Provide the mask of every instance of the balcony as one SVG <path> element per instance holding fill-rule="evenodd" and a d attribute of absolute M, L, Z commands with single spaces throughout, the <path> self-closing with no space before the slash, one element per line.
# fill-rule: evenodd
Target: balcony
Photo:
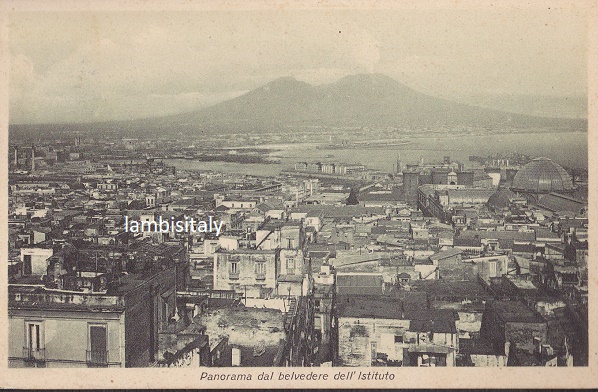
<path fill-rule="evenodd" d="M 262 274 L 258 273 L 255 275 L 255 279 L 259 281 L 263 281 L 266 280 L 266 274 L 264 273 Z"/>
<path fill-rule="evenodd" d="M 232 280 L 239 280 L 239 275 L 240 277 L 239 273 L 235 273 L 229 272 L 229 279 Z"/>
<path fill-rule="evenodd" d="M 23 350 L 23 357 L 25 361 L 39 363 L 44 363 L 46 358 L 45 355 L 45 349 L 43 348 L 36 348 L 24 347 Z"/>
<path fill-rule="evenodd" d="M 92 350 L 87 350 L 87 355 L 86 359 L 88 367 L 108 367 L 108 351 Z"/>

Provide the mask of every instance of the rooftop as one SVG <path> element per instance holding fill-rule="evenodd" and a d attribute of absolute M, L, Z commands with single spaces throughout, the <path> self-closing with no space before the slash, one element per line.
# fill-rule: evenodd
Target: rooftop
<path fill-rule="evenodd" d="M 314 212 L 314 216 L 319 216 L 320 212 L 324 217 L 331 218 L 350 218 L 362 216 L 381 215 L 385 215 L 385 212 L 383 208 L 373 207 L 364 207 L 357 205 L 338 206 L 322 205 L 300 205 L 292 210 L 291 212 L 302 212 L 310 214 Z"/>
<path fill-rule="evenodd" d="M 455 240 L 463 238 L 478 239 L 490 239 L 505 240 L 528 241 L 535 241 L 535 232 L 513 231 L 494 231 L 472 230 L 463 230 L 460 234 Z"/>
<path fill-rule="evenodd" d="M 495 313 L 504 323 L 511 322 L 534 323 L 543 323 L 544 320 L 538 313 L 531 309 L 521 302 L 515 301 L 499 301 L 488 302 L 488 309 Z"/>
<path fill-rule="evenodd" d="M 60 290 L 52 290 L 37 286 L 31 286 L 9 285 L 9 293 L 8 297 L 9 309 L 42 309 L 65 310 L 100 312 L 105 311 L 122 311 L 125 307 L 124 297 L 111 295 L 91 293 L 82 293 Z"/>
<path fill-rule="evenodd" d="M 541 196 L 538 201 L 538 206 L 546 209 L 552 212 L 568 213 L 572 215 L 581 215 L 582 209 L 587 208 L 587 202 L 563 195 L 555 193 L 551 193 L 546 195 Z"/>
<path fill-rule="evenodd" d="M 570 175 L 558 164 L 547 158 L 537 158 L 524 166 L 518 171 L 513 180 L 512 190 L 535 193 L 546 193 L 558 191 L 571 191 L 573 188 L 573 183 Z"/>
<path fill-rule="evenodd" d="M 421 280 L 412 282 L 411 287 L 411 291 L 425 292 L 433 297 L 442 298 L 449 297 L 454 298 L 471 299 L 486 298 L 490 296 L 477 281 L 458 281 L 454 282 L 437 280 Z"/>
<path fill-rule="evenodd" d="M 210 336 L 210 340 L 228 337 L 230 346 L 241 349 L 241 366 L 272 366 L 280 345 L 281 339 L 285 338 L 284 327 L 284 315 L 280 310 L 263 308 L 249 308 L 241 305 L 219 308 L 215 309 L 211 307 L 199 317 L 199 322 L 207 327 L 206 333 Z M 260 355 L 254 356 L 254 350 L 257 346 L 266 350 Z"/>
<path fill-rule="evenodd" d="M 360 298 L 348 297 L 339 299 L 339 317 L 395 319 L 401 320 L 410 320 L 409 331 L 422 332 L 456 333 L 456 321 L 458 317 L 456 312 L 452 310 L 420 309 L 416 310 L 404 310 L 401 301 L 381 297 L 373 298 Z"/>
<path fill-rule="evenodd" d="M 216 251 L 216 253 L 225 254 L 269 254 L 273 255 L 276 254 L 276 250 L 269 250 L 251 249 L 247 248 L 232 250 L 228 250 L 221 248 Z"/>
<path fill-rule="evenodd" d="M 366 295 L 377 294 L 383 294 L 383 284 L 384 280 L 382 275 L 369 275 L 360 274 L 340 275 L 337 275 L 337 293 L 340 295 L 358 295 L 362 294 Z"/>
<path fill-rule="evenodd" d="M 441 251 L 430 256 L 431 261 L 432 260 L 442 260 L 448 258 L 457 256 L 463 253 L 464 252 L 460 249 L 456 248 L 448 248 L 447 250 Z"/>

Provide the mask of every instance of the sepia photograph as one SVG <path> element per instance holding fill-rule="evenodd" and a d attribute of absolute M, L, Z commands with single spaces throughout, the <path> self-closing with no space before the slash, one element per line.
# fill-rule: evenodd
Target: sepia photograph
<path fill-rule="evenodd" d="M 126 385 L 153 375 L 157 386 L 174 377 L 194 387 L 403 387 L 413 367 L 454 368 L 417 371 L 417 385 L 451 385 L 440 378 L 465 373 L 483 386 L 534 366 L 534 376 L 518 376 L 519 386 L 546 386 L 551 378 L 571 387 L 595 384 L 589 377 L 597 356 L 590 343 L 589 278 L 590 204 L 589 160 L 592 65 L 592 2 L 437 2 L 250 1 L 246 3 L 207 1 L 180 3 L 2 1 L 4 85 L 6 96 L 3 148 L 5 261 L 2 319 L 4 371 L 14 385 L 44 385 L 37 367 L 83 376 L 64 380 L 56 371 L 50 384 L 81 388 L 117 382 Z"/>

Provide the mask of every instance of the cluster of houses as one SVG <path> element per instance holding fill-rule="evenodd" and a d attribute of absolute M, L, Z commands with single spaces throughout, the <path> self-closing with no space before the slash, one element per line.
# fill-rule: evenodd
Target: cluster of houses
<path fill-rule="evenodd" d="M 217 173 L 174 170 L 152 159 L 144 163 L 114 164 L 92 172 L 64 171 L 62 165 L 28 174 L 10 174 L 9 237 L 9 366 L 18 367 L 345 366 L 570 366 L 587 364 L 587 298 L 588 220 L 583 200 L 554 191 L 539 196 L 513 189 L 489 176 L 474 184 L 474 174 L 450 169 L 436 173 L 436 183 L 395 175 L 361 184 L 286 174 L 271 178 Z M 123 221 L 184 220 L 189 219 L 222 221 L 222 232 L 128 232 Z M 347 205 L 350 189 L 357 190 L 358 204 Z"/>

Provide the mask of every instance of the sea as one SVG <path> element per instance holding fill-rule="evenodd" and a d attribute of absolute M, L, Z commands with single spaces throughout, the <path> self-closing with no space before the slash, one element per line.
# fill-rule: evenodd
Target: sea
<path fill-rule="evenodd" d="M 518 153 L 535 157 L 547 157 L 564 166 L 580 168 L 588 168 L 588 132 L 558 132 L 542 133 L 533 133 L 505 133 L 482 135 L 467 135 L 423 137 L 413 137 L 405 145 L 388 147 L 348 148 L 326 149 L 325 144 L 311 143 L 268 144 L 250 146 L 254 148 L 261 148 L 269 150 L 265 157 L 273 162 L 266 164 L 219 162 L 204 162 L 180 159 L 168 159 L 164 161 L 183 170 L 206 170 L 227 173 L 233 173 L 263 176 L 275 176 L 285 169 L 292 169 L 297 161 L 318 162 L 360 163 L 371 169 L 391 172 L 398 158 L 402 164 L 416 163 L 422 160 L 427 163 L 441 162 L 444 156 L 449 156 L 452 161 L 462 162 L 466 168 L 476 168 L 479 164 L 468 160 L 472 155 L 485 157 L 498 154 L 505 155 L 512 153 Z"/>

